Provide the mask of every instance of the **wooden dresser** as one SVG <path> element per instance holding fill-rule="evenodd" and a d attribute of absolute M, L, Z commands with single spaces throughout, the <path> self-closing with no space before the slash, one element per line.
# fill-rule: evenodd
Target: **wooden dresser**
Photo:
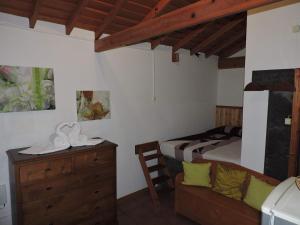
<path fill-rule="evenodd" d="M 66 150 L 44 155 L 26 155 L 17 153 L 23 149 L 8 150 L 11 193 L 13 225 L 104 225 L 117 224 L 116 205 L 116 144 L 106 141 L 104 143 L 94 146 L 77 147 Z"/>

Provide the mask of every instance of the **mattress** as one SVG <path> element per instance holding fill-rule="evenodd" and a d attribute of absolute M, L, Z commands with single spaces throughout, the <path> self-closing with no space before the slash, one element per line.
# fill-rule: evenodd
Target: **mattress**
<path fill-rule="evenodd" d="M 188 161 L 190 162 L 197 158 L 201 158 L 213 160 L 217 160 L 231 162 L 236 164 L 240 164 L 241 158 L 241 137 L 229 134 L 219 133 L 212 133 L 210 132 L 197 135 L 191 136 L 192 138 L 187 137 L 180 139 L 171 140 L 163 142 L 160 145 L 161 151 L 163 155 L 170 157 L 179 161 Z"/>
<path fill-rule="evenodd" d="M 241 161 L 241 140 L 237 140 L 227 145 L 222 146 L 213 150 L 205 152 L 202 156 L 205 159 L 211 160 L 215 160 L 229 162 L 234 163 L 240 165 Z"/>
<path fill-rule="evenodd" d="M 194 143 L 194 141 L 188 140 L 178 140 L 176 141 L 169 141 L 161 143 L 160 146 L 162 154 L 176 159 L 180 161 L 192 161 L 193 159 L 193 151 L 197 150 L 197 149 L 206 147 L 221 142 L 221 140 L 212 140 L 204 142 L 198 142 Z M 180 147 L 185 144 L 187 145 L 184 149 L 180 149 Z"/>

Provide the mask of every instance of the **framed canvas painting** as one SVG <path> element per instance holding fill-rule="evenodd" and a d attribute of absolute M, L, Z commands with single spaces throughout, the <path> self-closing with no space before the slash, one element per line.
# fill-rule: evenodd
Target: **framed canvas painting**
<path fill-rule="evenodd" d="M 109 91 L 78 91 L 76 92 L 77 104 L 77 113 L 78 121 L 98 120 L 105 119 L 110 119 L 111 117 L 110 104 L 110 95 Z"/>
<path fill-rule="evenodd" d="M 54 76 L 53 69 L 49 68 L 27 67 L 0 65 L 0 112 L 22 112 L 26 111 L 47 110 L 51 110 L 55 109 L 55 101 L 54 80 Z"/>

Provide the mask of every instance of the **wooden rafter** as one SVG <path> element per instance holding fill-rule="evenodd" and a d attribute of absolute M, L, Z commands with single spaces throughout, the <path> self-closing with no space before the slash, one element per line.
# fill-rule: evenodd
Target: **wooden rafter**
<path fill-rule="evenodd" d="M 178 62 L 179 62 L 179 54 L 173 51 L 172 52 L 172 62 L 175 62 L 173 63 Z"/>
<path fill-rule="evenodd" d="M 168 37 L 166 36 L 161 36 L 163 37 L 156 38 L 152 40 L 151 41 L 151 49 L 153 50 L 161 44 L 161 42 L 162 42 Z"/>
<path fill-rule="evenodd" d="M 110 12 L 105 18 L 105 19 L 101 25 L 95 32 L 95 39 L 101 38 L 100 37 L 104 32 L 107 27 L 111 24 L 121 9 L 124 4 L 127 0 L 117 0 L 114 6 Z"/>
<path fill-rule="evenodd" d="M 191 54 L 193 54 L 197 53 L 208 46 L 221 37 L 227 32 L 228 32 L 233 29 L 238 25 L 244 21 L 244 19 L 240 19 L 229 22 L 220 29 L 216 32 L 214 33 L 206 39 L 200 43 L 192 49 L 191 50 Z"/>
<path fill-rule="evenodd" d="M 79 17 L 81 12 L 87 5 L 89 0 L 80 0 L 76 8 L 69 19 L 66 25 L 66 34 L 69 35 L 70 35 L 70 34 L 75 26 L 76 23 Z"/>
<path fill-rule="evenodd" d="M 225 49 L 221 52 L 220 53 L 219 55 L 224 58 L 229 57 L 233 55 L 246 47 L 246 40 L 242 39 L 239 42 L 235 43 L 231 46 Z"/>
<path fill-rule="evenodd" d="M 157 16 L 168 6 L 171 1 L 172 0 L 160 0 L 153 8 L 144 18 L 142 22 L 153 18 Z M 161 42 L 165 40 L 167 37 L 165 34 L 164 36 L 158 37 L 151 41 L 151 47 L 152 51 L 154 49 L 161 44 Z"/>
<path fill-rule="evenodd" d="M 190 32 L 182 39 L 177 42 L 173 47 L 173 52 L 177 52 L 179 49 L 187 44 L 191 41 L 197 36 L 207 29 L 211 24 L 212 23 L 209 23 L 204 26 L 199 27 L 194 30 Z"/>
<path fill-rule="evenodd" d="M 172 0 L 160 0 L 150 12 L 144 17 L 143 21 L 146 21 L 159 15 L 160 15 L 161 12 L 168 6 L 171 1 Z"/>
<path fill-rule="evenodd" d="M 217 19 L 242 12 L 265 5 L 280 1 L 281 0 L 232 0 L 228 1 L 220 0 L 202 0 L 197 2 L 163 15 L 143 22 L 139 24 L 107 37 L 95 41 L 95 51 L 99 52 L 132 44 L 166 34 L 174 31 L 179 30 Z"/>
<path fill-rule="evenodd" d="M 37 21 L 39 11 L 42 5 L 43 0 L 35 0 L 34 5 L 33 11 L 32 14 L 29 19 L 29 24 L 30 28 L 34 28 Z"/>
<path fill-rule="evenodd" d="M 218 67 L 220 69 L 225 69 L 240 68 L 244 68 L 245 66 L 245 57 L 243 56 L 241 57 L 225 58 L 219 58 Z"/>
<path fill-rule="evenodd" d="M 220 45 L 216 46 L 210 50 L 206 52 L 206 57 L 209 57 L 214 54 L 218 53 L 224 49 L 228 47 L 238 41 L 242 38 L 246 39 L 246 30 L 243 30 L 243 31 L 237 34 L 232 36 L 228 39 L 226 40 L 222 40 L 222 43 Z"/>

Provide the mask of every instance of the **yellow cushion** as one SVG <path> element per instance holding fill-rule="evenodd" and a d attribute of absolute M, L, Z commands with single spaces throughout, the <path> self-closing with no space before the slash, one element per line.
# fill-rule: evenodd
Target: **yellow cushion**
<path fill-rule="evenodd" d="M 215 184 L 213 190 L 223 195 L 237 200 L 241 200 L 242 196 L 242 187 L 244 183 L 247 173 L 248 172 L 244 171 L 233 169 L 217 164 L 217 168 Z"/>
<path fill-rule="evenodd" d="M 183 162 L 184 176 L 184 181 L 181 183 L 185 185 L 202 186 L 207 187 L 211 187 L 210 171 L 211 163 L 195 163 Z"/>
<path fill-rule="evenodd" d="M 250 183 L 248 187 L 246 195 L 244 199 L 244 202 L 250 206 L 258 210 L 261 210 L 261 207 L 263 203 L 267 197 L 271 192 L 274 188 L 275 187 L 265 182 L 260 180 L 253 176 L 251 176 Z"/>

